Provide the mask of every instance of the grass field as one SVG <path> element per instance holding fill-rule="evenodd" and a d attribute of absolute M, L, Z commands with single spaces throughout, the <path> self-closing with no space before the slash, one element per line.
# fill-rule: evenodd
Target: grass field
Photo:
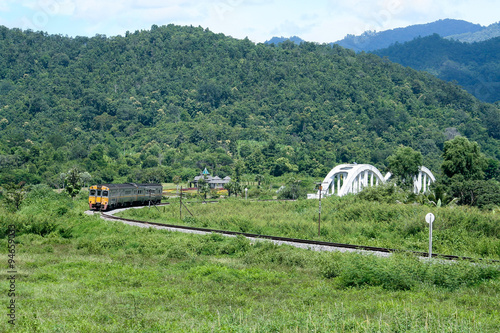
<path fill-rule="evenodd" d="M 464 262 L 452 264 L 427 263 L 401 254 L 388 259 L 353 254 L 321 253 L 261 242 L 252 243 L 241 237 L 230 238 L 217 235 L 195 235 L 132 227 L 116 222 L 105 221 L 96 216 L 87 216 L 82 213 L 86 208 L 85 198 L 72 201 L 61 194 L 48 194 L 41 189 L 30 196 L 20 211 L 14 214 L 2 211 L 0 215 L 1 251 L 5 263 L 0 284 L 1 299 L 5 310 L 10 301 L 7 268 L 7 234 L 9 225 L 16 225 L 16 326 L 11 327 L 5 314 L 0 323 L 0 331 L 27 332 L 444 332 L 498 332 L 500 328 L 500 313 L 498 303 L 500 287 L 499 267 L 474 265 Z M 296 230 L 304 220 L 314 231 L 315 221 L 312 206 L 307 202 L 279 204 L 271 203 L 247 203 L 235 200 L 222 204 L 189 206 L 195 213 L 195 218 L 186 218 L 183 222 L 198 223 L 218 223 L 232 220 L 239 210 L 239 223 L 251 229 L 262 216 L 283 224 L 294 215 L 297 227 L 284 229 Z M 474 232 L 478 242 L 499 240 L 494 227 L 498 217 L 474 211 L 456 211 L 459 217 L 478 214 L 474 221 L 461 224 L 469 232 Z M 325 211 L 331 210 L 331 222 L 325 214 L 325 229 L 342 215 L 348 222 L 355 214 L 382 214 L 382 210 L 373 212 L 370 206 L 356 213 L 347 204 L 335 206 L 326 202 Z M 410 214 L 413 207 L 401 207 L 380 221 L 380 228 L 387 229 L 399 215 Z M 355 234 L 359 241 L 365 226 L 357 226 L 353 221 L 341 235 Z M 209 218 L 209 210 L 225 207 L 227 215 L 215 220 L 216 212 Z M 435 214 L 444 221 L 447 215 L 450 220 L 453 213 L 436 210 Z M 177 217 L 166 206 L 164 214 L 173 220 Z M 480 255 L 471 245 L 466 245 L 467 253 Z M 499 255 L 489 250 L 484 256 L 493 258 Z M 289 212 L 285 219 L 277 219 L 283 211 Z M 256 218 L 246 215 L 251 206 Z M 278 230 L 261 225 L 262 231 Z M 330 234 L 321 235 L 326 238 L 335 234 L 333 228 Z M 151 208 L 143 217 L 157 210 Z M 388 239 L 386 231 L 378 233 Z M 443 249 L 460 249 L 451 245 Z M 415 221 L 421 217 L 415 212 Z"/>
<path fill-rule="evenodd" d="M 307 239 L 316 239 L 334 242 L 384 247 L 428 252 L 428 226 L 424 219 L 425 215 L 431 211 L 437 216 L 433 226 L 433 252 L 478 258 L 500 259 L 500 214 L 464 207 L 430 207 L 419 205 L 390 204 L 355 200 L 355 197 L 345 198 L 330 197 L 322 201 L 321 237 L 318 237 L 318 200 L 303 200 L 292 202 L 258 202 L 235 199 L 223 200 L 216 204 L 194 204 L 187 206 L 193 217 L 184 208 L 183 219 L 179 220 L 179 201 L 171 200 L 171 204 L 157 209 L 136 209 L 123 212 L 117 215 L 142 220 L 262 234 Z"/>

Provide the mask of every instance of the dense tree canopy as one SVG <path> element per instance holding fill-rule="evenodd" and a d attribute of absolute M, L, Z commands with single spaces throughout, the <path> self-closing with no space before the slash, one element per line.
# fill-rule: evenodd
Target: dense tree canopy
<path fill-rule="evenodd" d="M 386 57 L 390 60 L 415 69 L 427 71 L 446 81 L 455 81 L 477 98 L 487 102 L 500 102 L 500 69 L 498 65 L 500 60 L 500 37 L 493 38 L 477 43 L 468 43 L 445 39 L 436 34 L 428 37 L 417 38 L 402 44 L 396 44 L 384 49 L 372 52 L 380 56 Z M 498 113 L 490 118 L 493 122 L 490 128 L 490 133 L 500 139 L 500 116 Z"/>
<path fill-rule="evenodd" d="M 480 151 L 479 145 L 475 142 L 470 142 L 466 137 L 457 137 L 452 140 L 445 142 L 443 156 L 444 160 L 442 166 L 443 174 L 451 178 L 457 175 L 461 176 L 468 180 L 478 180 L 484 178 L 484 170 L 486 167 L 486 160 L 484 156 Z"/>
<path fill-rule="evenodd" d="M 247 39 L 239 40 L 199 28 L 168 25 L 145 31 L 129 32 L 124 36 L 67 37 L 0 27 L 0 183 L 47 183 L 61 188 L 65 182 L 62 173 L 75 166 L 91 175 L 93 182 L 138 181 L 170 181 L 175 175 L 186 181 L 205 167 L 220 176 L 243 174 L 279 175 L 291 173 L 323 177 L 335 164 L 352 162 L 373 164 L 382 170 L 386 168 L 386 160 L 400 144 L 422 153 L 424 165 L 438 173 L 445 141 L 459 133 L 479 143 L 487 156 L 495 161 L 500 158 L 498 107 L 480 102 L 457 86 L 369 54 L 358 54 L 337 46 L 286 42 L 276 46 L 253 43 Z"/>
<path fill-rule="evenodd" d="M 394 175 L 399 185 L 405 188 L 412 188 L 413 184 L 413 179 L 418 175 L 420 166 L 422 166 L 422 154 L 416 151 L 409 147 L 399 147 L 394 154 L 387 158 L 388 166 L 389 171 Z"/>

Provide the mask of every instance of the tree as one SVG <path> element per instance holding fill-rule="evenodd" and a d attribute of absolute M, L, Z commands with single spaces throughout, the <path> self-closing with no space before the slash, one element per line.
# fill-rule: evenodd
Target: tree
<path fill-rule="evenodd" d="M 92 177 L 89 172 L 83 172 L 81 174 L 80 172 L 80 177 L 82 184 L 83 182 L 83 187 L 91 181 Z"/>
<path fill-rule="evenodd" d="M 301 180 L 296 178 L 292 176 L 287 179 L 285 188 L 282 189 L 279 193 L 279 198 L 282 199 L 292 199 L 294 200 L 306 196 L 305 190 L 301 185 Z"/>
<path fill-rule="evenodd" d="M 394 175 L 396 179 L 396 183 L 401 187 L 405 189 L 410 189 L 413 185 L 413 179 L 418 175 L 419 171 L 419 167 L 422 166 L 422 162 L 423 158 L 421 153 L 412 149 L 411 147 L 406 147 L 402 146 L 397 149 L 395 153 L 387 158 L 388 168 L 390 172 Z"/>
<path fill-rule="evenodd" d="M 224 187 L 228 192 L 228 196 L 231 196 L 231 194 L 235 194 L 236 198 L 239 192 L 240 193 L 242 192 L 242 188 L 240 184 L 237 182 L 233 182 L 231 181 L 225 184 L 224 183 Z"/>
<path fill-rule="evenodd" d="M 261 184 L 264 180 L 265 179 L 264 175 L 261 174 L 257 174 L 255 177 L 255 179 L 258 183 L 258 187 L 260 188 Z"/>
<path fill-rule="evenodd" d="M 484 171 L 485 171 L 485 179 L 487 180 L 492 179 L 496 179 L 500 182 L 500 161 L 497 160 L 492 158 L 488 158 L 487 161 L 487 165 Z"/>
<path fill-rule="evenodd" d="M 66 183 L 66 189 L 65 187 L 66 192 L 70 195 L 72 199 L 80 192 L 82 186 L 81 184 L 81 180 L 80 173 L 77 167 L 73 167 L 75 168 L 70 169 L 66 175 L 65 181 Z"/>
<path fill-rule="evenodd" d="M 500 205 L 500 187 L 499 183 L 493 180 L 463 180 L 463 177 L 459 176 L 453 178 L 453 180 L 450 186 L 450 189 L 454 197 L 458 198 L 458 203 L 463 205 L 476 206 L 480 208 L 486 208 L 498 206 Z"/>
<path fill-rule="evenodd" d="M 280 157 L 275 160 L 272 163 L 270 167 L 270 174 L 276 177 L 278 177 L 286 173 L 291 172 L 297 172 L 298 170 L 298 166 L 294 164 L 290 163 L 289 159 L 284 157 Z"/>
<path fill-rule="evenodd" d="M 22 182 L 18 184 L 8 184 L 4 186 L 4 195 L 3 200 L 8 209 L 12 211 L 16 211 L 20 209 L 20 207 L 26 196 L 26 190 L 24 187 L 25 182 Z"/>
<path fill-rule="evenodd" d="M 210 191 L 210 186 L 203 176 L 202 178 L 201 177 L 198 181 L 198 191 L 202 194 L 204 195 L 204 199 L 207 199 L 207 193 L 211 192 Z"/>
<path fill-rule="evenodd" d="M 59 178 L 62 184 L 63 190 L 65 189 L 65 182 L 67 175 L 67 174 L 63 172 L 59 174 Z M 59 183 L 58 186 L 59 188 Z"/>
<path fill-rule="evenodd" d="M 181 176 L 177 175 L 175 175 L 174 177 L 173 175 L 172 182 L 176 185 L 176 189 L 178 192 L 179 188 L 179 184 L 180 184 L 182 180 Z"/>
<path fill-rule="evenodd" d="M 235 161 L 234 166 L 234 173 L 236 182 L 239 182 L 241 179 L 241 177 L 245 169 L 245 165 L 243 161 L 239 159 Z"/>
<path fill-rule="evenodd" d="M 484 170 L 486 166 L 486 160 L 484 156 L 480 151 L 479 145 L 475 142 L 471 142 L 466 138 L 460 136 L 444 143 L 443 159 L 442 168 L 443 172 L 447 177 L 451 178 L 456 175 L 460 175 L 464 177 L 465 180 L 478 180 L 484 178 Z"/>

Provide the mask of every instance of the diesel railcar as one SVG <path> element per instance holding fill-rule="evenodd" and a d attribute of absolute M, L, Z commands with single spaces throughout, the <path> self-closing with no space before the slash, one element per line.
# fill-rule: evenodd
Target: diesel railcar
<path fill-rule="evenodd" d="M 144 184 L 126 183 L 124 184 L 108 184 L 94 185 L 89 188 L 89 208 L 92 210 L 104 210 L 137 205 L 144 205 L 150 203 L 156 204 L 161 202 L 162 196 L 162 184 Z"/>

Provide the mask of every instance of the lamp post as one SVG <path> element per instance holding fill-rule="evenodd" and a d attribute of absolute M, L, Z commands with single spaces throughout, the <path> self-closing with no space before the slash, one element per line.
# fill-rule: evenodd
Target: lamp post
<path fill-rule="evenodd" d="M 245 200 L 247 200 L 247 198 L 248 188 L 245 188 Z"/>

